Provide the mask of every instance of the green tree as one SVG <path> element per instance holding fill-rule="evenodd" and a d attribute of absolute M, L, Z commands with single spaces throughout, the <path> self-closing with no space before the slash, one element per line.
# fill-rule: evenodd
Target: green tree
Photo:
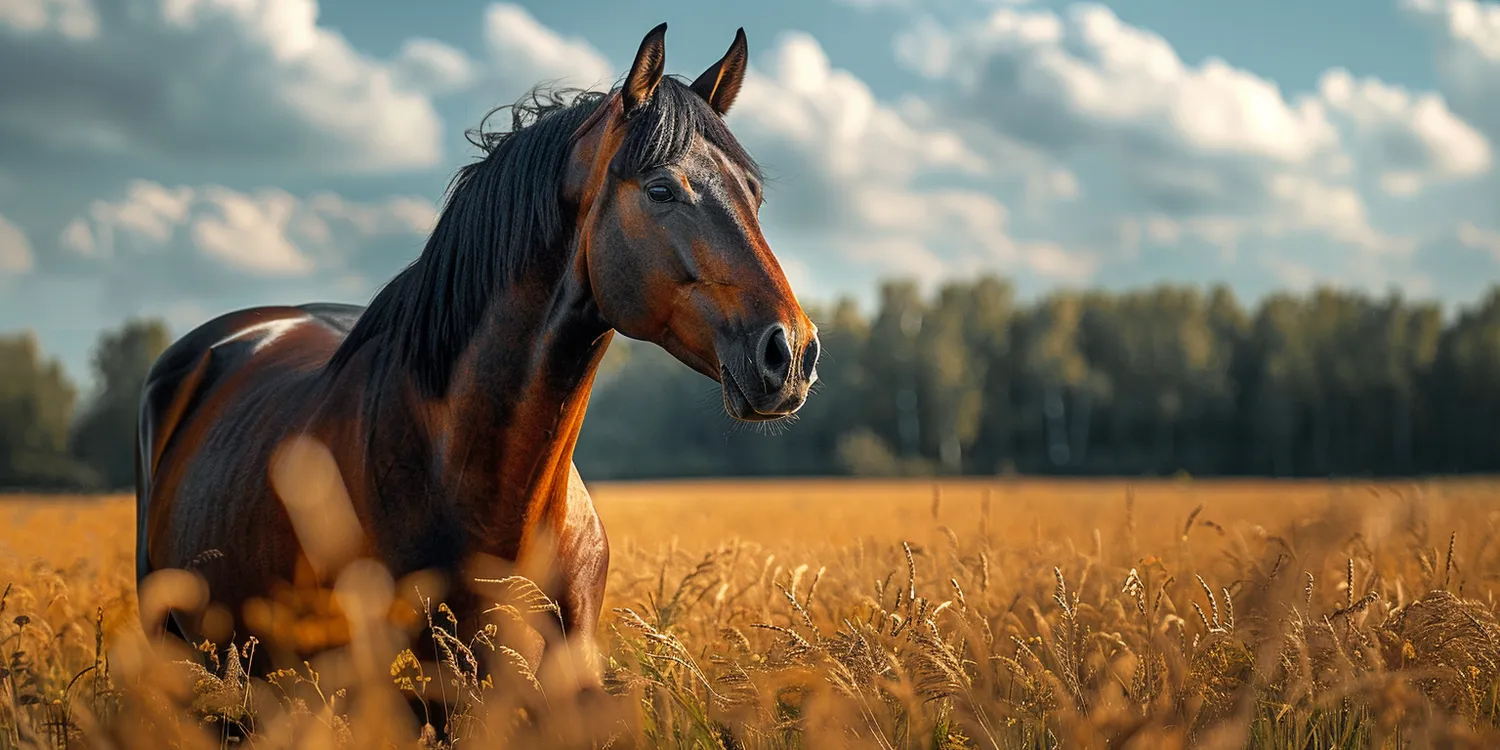
<path fill-rule="evenodd" d="M 876 435 L 893 447 L 895 455 L 904 459 L 920 459 L 923 442 L 921 338 L 926 334 L 928 308 L 915 281 L 906 280 L 882 284 L 880 309 L 870 327 L 869 340 L 863 359 L 866 374 L 872 384 L 879 384 L 868 393 L 866 420 Z"/>
<path fill-rule="evenodd" d="M 971 351 L 970 364 L 978 370 L 974 375 L 980 384 L 978 424 L 971 445 L 965 445 L 965 470 L 983 473 L 1000 473 L 1012 464 L 1014 452 L 1015 412 L 1012 390 L 1014 378 L 1013 329 L 1016 313 L 1015 289 L 1010 283 L 993 276 L 984 276 L 973 285 L 967 316 L 967 345 Z"/>
<path fill-rule="evenodd" d="M 974 286 L 957 282 L 941 288 L 924 324 L 925 330 L 918 343 L 919 393 L 923 455 L 935 457 L 943 473 L 956 474 L 963 470 L 963 458 L 977 437 L 981 421 L 985 379 L 984 353 L 971 345 L 977 310 Z"/>
<path fill-rule="evenodd" d="M 828 312 L 817 306 L 809 306 L 806 312 L 818 327 L 821 355 L 817 366 L 818 382 L 798 415 L 795 423 L 778 432 L 774 440 L 757 441 L 757 445 L 776 446 L 787 454 L 789 463 L 796 466 L 798 473 L 819 474 L 839 473 L 847 468 L 838 460 L 842 436 L 869 424 L 867 403 L 872 394 L 880 392 L 884 387 L 870 379 L 863 357 L 870 336 L 869 323 L 860 312 L 854 300 L 846 297 L 838 300 Z"/>
<path fill-rule="evenodd" d="M 878 307 L 866 315 L 847 297 L 828 307 L 807 305 L 823 344 L 819 384 L 796 420 L 749 427 L 723 415 L 720 388 L 649 344 L 617 339 L 601 370 L 576 457 L 589 478 L 768 475 L 981 473 L 1160 474 L 1185 469 L 1196 475 L 1342 475 L 1500 470 L 1500 287 L 1447 322 L 1437 305 L 1325 288 L 1306 294 L 1277 293 L 1246 309 L 1223 285 L 1206 291 L 1170 285 L 1118 293 L 1099 290 L 1059 292 L 1022 306 L 1007 280 L 985 277 L 945 284 L 929 296 L 911 279 L 883 282 Z M 84 487 L 95 475 L 67 452 L 87 460 L 110 486 L 128 485 L 141 379 L 167 340 L 161 324 L 135 320 L 101 338 L 94 360 L 100 389 L 69 439 L 64 438 L 76 395 L 57 363 L 44 360 L 32 335 L 0 339 L 0 483 Z"/>
<path fill-rule="evenodd" d="M 0 337 L 0 486 L 35 488 L 83 487 L 93 483 L 89 473 L 69 457 L 66 450 L 69 424 L 77 397 L 76 388 L 66 375 L 60 362 L 43 358 L 35 335 L 29 331 L 20 334 Z"/>
<path fill-rule="evenodd" d="M 72 434 L 72 453 L 93 468 L 107 487 L 118 489 L 131 486 L 134 475 L 133 453 L 141 392 L 150 367 L 170 343 L 170 334 L 164 322 L 158 320 L 132 319 L 115 331 L 102 334 L 93 354 L 93 366 L 97 387 L 96 394 Z"/>
<path fill-rule="evenodd" d="M 1433 440 L 1443 448 L 1429 459 L 1440 471 L 1500 471 L 1500 395 L 1495 384 L 1500 383 L 1500 287 L 1495 287 L 1475 308 L 1464 311 L 1442 336 L 1428 390 L 1436 408 L 1438 419 L 1433 428 Z"/>
<path fill-rule="evenodd" d="M 928 296 L 910 279 L 883 282 L 878 306 L 867 318 L 847 299 L 827 311 L 809 305 L 808 314 L 819 322 L 825 353 L 818 390 L 793 424 L 762 428 L 726 424 L 713 389 L 698 399 L 680 364 L 645 348 L 604 385 L 580 444 L 580 465 L 636 476 L 687 474 L 885 474 L 978 473 L 1163 474 L 1185 469 L 1195 474 L 1322 475 L 1500 470 L 1500 402 L 1492 385 L 1500 379 L 1500 289 L 1446 326 L 1437 305 L 1325 288 L 1306 294 L 1276 293 L 1247 310 L 1224 285 L 1204 290 L 1170 285 L 1118 293 L 1097 290 L 1054 293 L 1023 307 L 1006 280 L 987 277 L 944 285 Z"/>
<path fill-rule="evenodd" d="M 1085 458 L 1077 455 L 1087 443 L 1087 427 L 1093 419 L 1093 402 L 1108 386 L 1100 373 L 1092 369 L 1081 347 L 1080 327 L 1088 302 L 1084 295 L 1072 292 L 1061 292 L 1046 297 L 1018 321 L 1015 331 L 1017 361 L 1016 386 L 1018 443 L 1025 448 L 1017 456 L 1017 465 L 1024 471 L 1048 472 L 1077 470 Z"/>

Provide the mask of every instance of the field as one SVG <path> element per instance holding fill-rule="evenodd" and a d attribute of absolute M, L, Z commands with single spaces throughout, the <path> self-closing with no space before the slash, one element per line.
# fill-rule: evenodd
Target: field
<path fill-rule="evenodd" d="M 452 699 L 457 747 L 925 747 L 1500 747 L 1500 633 L 1495 596 L 1500 583 L 1500 482 L 1474 480 L 1389 484 L 1285 482 L 914 481 L 702 482 L 600 485 L 593 491 L 614 547 L 605 620 L 606 692 L 587 713 L 495 639 L 453 646 L 450 664 L 419 664 L 394 651 L 379 618 L 402 587 L 368 569 L 339 581 L 338 602 L 349 617 L 350 648 L 271 683 L 244 679 L 240 662 L 253 653 L 198 653 L 198 668 L 182 663 L 192 654 L 149 645 L 141 636 L 133 597 L 133 506 L 130 498 L 9 497 L 0 506 L 0 747 L 74 747 L 419 747 L 434 741 L 403 713 L 402 693 L 430 681 Z M 548 613 L 548 603 L 512 580 L 516 616 Z M 479 659 L 494 667 L 487 679 L 475 676 Z"/>

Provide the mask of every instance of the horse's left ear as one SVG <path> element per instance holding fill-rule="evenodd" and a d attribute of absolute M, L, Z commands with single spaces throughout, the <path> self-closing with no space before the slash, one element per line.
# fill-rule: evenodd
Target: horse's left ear
<path fill-rule="evenodd" d="M 738 95 L 747 69 L 748 55 L 746 38 L 743 28 L 739 28 L 729 49 L 721 59 L 710 67 L 691 84 L 691 88 L 697 93 L 721 116 L 727 113 Z"/>
<path fill-rule="evenodd" d="M 664 74 L 665 48 L 664 39 L 668 24 L 663 22 L 648 32 L 642 41 L 621 91 L 625 113 L 629 115 L 651 99 Z"/>

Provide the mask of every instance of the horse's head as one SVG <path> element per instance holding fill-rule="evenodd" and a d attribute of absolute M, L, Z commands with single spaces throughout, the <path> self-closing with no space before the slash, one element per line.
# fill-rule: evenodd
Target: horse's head
<path fill-rule="evenodd" d="M 726 412 L 740 421 L 766 421 L 790 415 L 801 407 L 813 382 L 819 351 L 816 329 L 801 308 L 761 230 L 757 214 L 762 201 L 762 180 L 758 169 L 721 120 L 739 93 L 746 70 L 748 49 L 741 29 L 726 54 L 690 85 L 663 75 L 665 23 L 646 34 L 624 83 L 578 131 L 579 157 L 567 181 L 580 206 L 579 247 L 594 299 L 607 322 L 626 336 L 655 343 L 689 366 L 720 383 Z"/>

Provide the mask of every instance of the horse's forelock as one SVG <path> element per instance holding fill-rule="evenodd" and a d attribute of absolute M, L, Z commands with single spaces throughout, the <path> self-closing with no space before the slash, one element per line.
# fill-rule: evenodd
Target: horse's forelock
<path fill-rule="evenodd" d="M 674 76 L 665 76 L 646 105 L 630 116 L 627 122 L 628 132 L 613 165 L 619 175 L 639 174 L 664 165 L 680 161 L 691 147 L 695 136 L 700 136 L 724 152 L 735 165 L 759 178 L 761 170 L 732 133 L 725 122 L 687 83 Z"/>

